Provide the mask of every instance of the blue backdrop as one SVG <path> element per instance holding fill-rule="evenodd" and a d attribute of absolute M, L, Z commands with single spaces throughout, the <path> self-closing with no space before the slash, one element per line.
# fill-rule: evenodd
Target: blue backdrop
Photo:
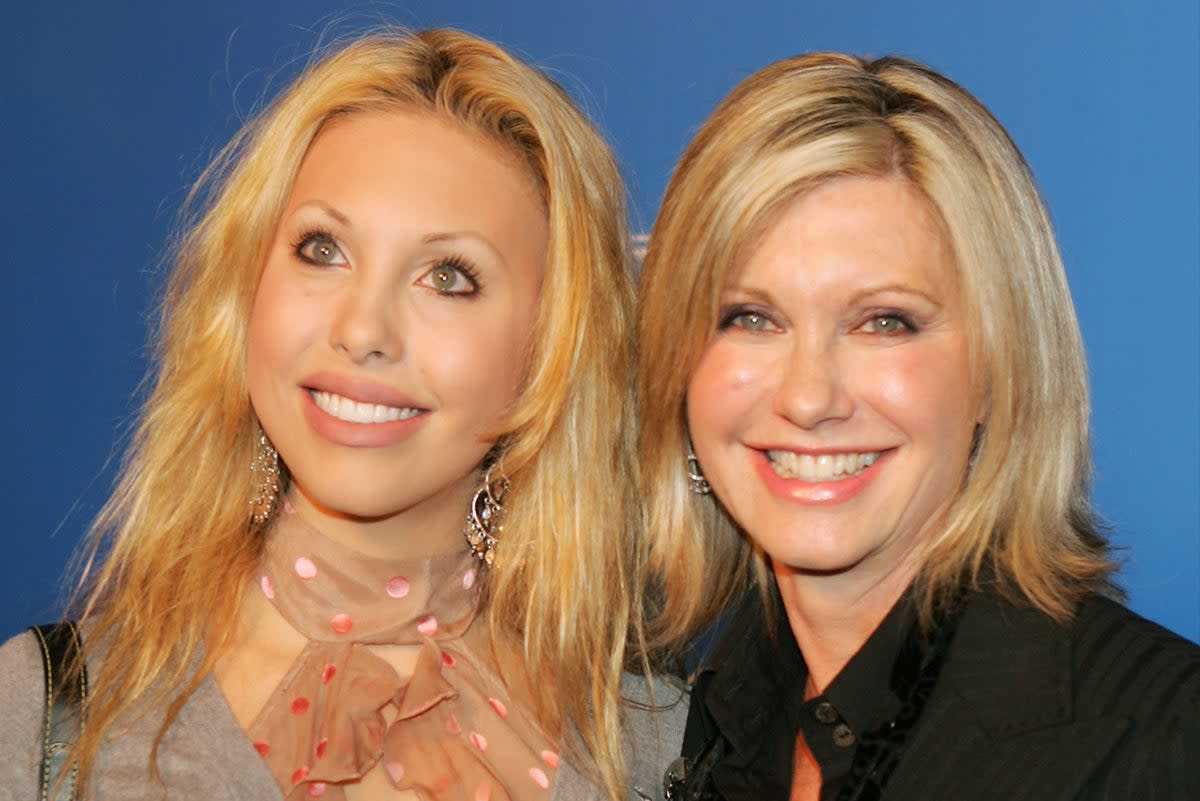
<path fill-rule="evenodd" d="M 0 499 L 10 514 L 0 535 L 0 638 L 56 614 L 63 594 L 63 567 L 109 489 L 139 394 L 151 302 L 166 235 L 185 188 L 246 115 L 298 70 L 308 51 L 339 29 L 385 19 L 412 26 L 454 25 L 500 41 L 554 74 L 590 112 L 615 145 L 629 181 L 635 226 L 648 229 L 675 158 L 708 111 L 738 80 L 770 61 L 805 50 L 832 49 L 879 55 L 893 51 L 926 61 L 974 91 L 1009 128 L 1036 172 L 1059 233 L 1088 348 L 1094 392 L 1095 500 L 1125 551 L 1124 579 L 1135 609 L 1194 640 L 1200 640 L 1200 415 L 1200 261 L 1198 147 L 1200 140 L 1200 13 L 1194 0 L 965 3 L 960 0 L 804 2 L 488 2 L 333 3 L 317 0 L 267 2 L 132 0 L 66 2 L 7 4 L 0 64 L 2 211 L 9 240 L 0 309 L 0 372 L 10 383 L 0 402 Z"/>

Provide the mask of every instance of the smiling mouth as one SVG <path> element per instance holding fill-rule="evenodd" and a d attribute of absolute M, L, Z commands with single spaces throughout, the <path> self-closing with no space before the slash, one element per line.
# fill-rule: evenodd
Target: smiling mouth
<path fill-rule="evenodd" d="M 392 422 L 410 419 L 422 413 L 424 409 L 409 407 L 397 407 L 356 401 L 352 399 L 329 392 L 309 390 L 315 404 L 323 412 L 335 418 L 346 422 L 372 424 Z"/>
<path fill-rule="evenodd" d="M 783 450 L 773 450 L 765 452 L 773 471 L 783 479 L 796 479 L 808 482 L 825 482 L 842 480 L 860 474 L 874 463 L 882 455 L 882 451 L 870 452 L 827 454 L 800 454 Z"/>

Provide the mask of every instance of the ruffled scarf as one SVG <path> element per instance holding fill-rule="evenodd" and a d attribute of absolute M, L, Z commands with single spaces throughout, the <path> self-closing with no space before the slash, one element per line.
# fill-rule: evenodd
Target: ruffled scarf
<path fill-rule="evenodd" d="M 523 801 L 549 798 L 558 756 L 532 717 L 512 701 L 495 671 L 461 639 L 479 609 L 478 563 L 467 550 L 429 557 L 394 560 L 365 556 L 327 538 L 284 509 L 271 534 L 259 580 L 260 590 L 292 626 L 309 641 L 247 732 L 289 801 L 317 797 L 340 801 L 345 798 L 341 784 L 355 782 L 379 763 L 395 787 L 435 801 Z M 405 680 L 367 645 L 422 645 L 413 675 Z"/>

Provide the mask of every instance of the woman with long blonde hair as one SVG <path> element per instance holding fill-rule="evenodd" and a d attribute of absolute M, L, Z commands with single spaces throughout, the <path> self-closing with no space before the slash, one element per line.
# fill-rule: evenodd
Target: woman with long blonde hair
<path fill-rule="evenodd" d="M 625 799 L 631 787 L 654 798 L 681 704 L 657 714 L 643 702 L 679 697 L 622 672 L 640 642 L 637 526 L 629 487 L 632 416 L 628 394 L 632 297 L 622 189 L 612 157 L 599 135 L 556 83 L 487 42 L 456 31 L 376 32 L 340 46 L 312 65 L 228 146 L 198 184 L 162 303 L 154 383 L 117 489 L 96 524 L 77 609 L 83 656 L 70 675 L 88 678 L 82 729 L 54 786 L 98 798 Z M 6 722 L 0 798 L 30 798 L 40 777 L 42 711 L 54 696 L 43 688 L 38 642 L 26 633 L 0 649 L 0 705 Z"/>
<path fill-rule="evenodd" d="M 732 602 L 722 638 L 698 671 L 674 798 L 737 801 L 980 799 L 1185 799 L 1200 794 L 1200 649 L 1114 603 L 1113 562 L 1088 500 L 1088 403 L 1083 346 L 1051 226 L 1027 166 L 1000 123 L 966 90 L 925 66 L 903 59 L 814 54 L 770 64 L 735 88 L 695 135 L 670 182 L 642 270 L 639 333 L 640 452 L 656 566 L 666 591 L 653 636 L 681 648 Z"/>

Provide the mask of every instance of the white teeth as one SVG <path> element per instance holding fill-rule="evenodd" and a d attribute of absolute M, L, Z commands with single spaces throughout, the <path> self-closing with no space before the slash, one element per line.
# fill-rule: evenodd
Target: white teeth
<path fill-rule="evenodd" d="M 882 452 L 845 453 L 812 455 L 780 450 L 767 451 L 769 461 L 775 473 L 783 478 L 800 480 L 810 482 L 833 481 L 844 479 L 860 473 L 875 462 Z"/>
<path fill-rule="evenodd" d="M 403 408 L 362 402 L 327 392 L 310 391 L 316 406 L 326 413 L 340 420 L 356 423 L 381 423 L 409 419 L 421 413 L 420 409 L 408 407 Z"/>

